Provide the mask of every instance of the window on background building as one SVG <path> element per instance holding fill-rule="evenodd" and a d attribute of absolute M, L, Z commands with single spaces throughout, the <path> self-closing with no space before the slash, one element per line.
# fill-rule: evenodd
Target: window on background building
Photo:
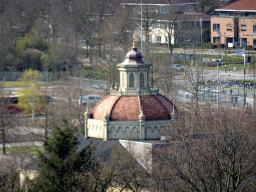
<path fill-rule="evenodd" d="M 156 36 L 156 42 L 161 43 L 161 36 Z"/>
<path fill-rule="evenodd" d="M 246 29 L 241 29 L 241 32 L 246 32 Z"/>
<path fill-rule="evenodd" d="M 144 87 L 144 74 L 142 73 L 140 73 L 140 87 Z"/>
<path fill-rule="evenodd" d="M 220 31 L 220 24 L 213 24 L 213 31 Z"/>
<path fill-rule="evenodd" d="M 241 38 L 240 41 L 240 46 L 245 47 L 247 44 L 247 38 Z"/>
<path fill-rule="evenodd" d="M 253 33 L 256 33 L 256 25 L 253 25 Z"/>
<path fill-rule="evenodd" d="M 227 31 L 232 31 L 232 29 L 227 29 Z"/>
<path fill-rule="evenodd" d="M 253 46 L 256 46 L 256 40 L 254 38 L 253 42 Z"/>
<path fill-rule="evenodd" d="M 213 43 L 220 43 L 220 37 L 213 37 Z"/>
<path fill-rule="evenodd" d="M 158 6 L 158 13 L 163 13 L 163 14 L 167 13 L 167 9 L 166 6 Z"/>
<path fill-rule="evenodd" d="M 166 38 L 166 43 L 169 43 L 169 39 L 167 35 L 165 38 Z"/>
<path fill-rule="evenodd" d="M 132 73 L 130 73 L 129 78 L 129 87 L 134 87 L 134 74 Z"/>
<path fill-rule="evenodd" d="M 149 35 L 148 38 L 149 38 L 149 42 L 152 42 L 152 35 Z"/>
<path fill-rule="evenodd" d="M 227 24 L 226 27 L 232 27 L 232 24 Z"/>
<path fill-rule="evenodd" d="M 157 22 L 156 24 L 156 28 L 161 28 L 161 22 Z"/>
<path fill-rule="evenodd" d="M 242 23 L 241 28 L 246 28 L 246 26 L 247 25 L 243 24 Z"/>
<path fill-rule="evenodd" d="M 167 29 L 168 29 L 167 23 L 165 22 L 162 23 L 162 28 Z"/>

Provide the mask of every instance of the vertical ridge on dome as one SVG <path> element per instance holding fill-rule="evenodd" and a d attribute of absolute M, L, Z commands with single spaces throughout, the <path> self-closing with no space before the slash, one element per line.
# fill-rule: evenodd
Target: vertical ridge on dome
<path fill-rule="evenodd" d="M 138 98 L 133 96 L 128 97 L 122 95 L 114 107 L 110 118 L 111 121 L 139 121 L 139 117 L 140 111 Z"/>
<path fill-rule="evenodd" d="M 171 113 L 166 105 L 166 103 L 161 100 L 158 96 L 159 95 L 154 96 L 160 101 L 158 102 L 162 102 L 161 103 L 164 107 L 169 115 L 170 120 L 171 118 Z"/>
<path fill-rule="evenodd" d="M 100 105 L 103 101 L 109 97 L 111 96 L 109 95 L 107 95 L 107 96 L 100 100 L 95 106 L 92 112 L 92 115 L 99 104 Z"/>
<path fill-rule="evenodd" d="M 109 116 L 110 116 L 111 119 L 113 109 L 121 97 L 119 96 L 118 98 L 114 103 L 111 108 Z"/>
<path fill-rule="evenodd" d="M 112 109 L 114 104 L 119 97 L 120 96 L 114 96 L 108 95 L 110 96 L 105 97 L 102 102 L 98 103 L 98 104 L 94 109 L 93 113 L 92 114 L 92 118 L 94 119 L 101 120 L 105 119 L 103 117 L 105 112 L 107 112 L 109 114 Z"/>
<path fill-rule="evenodd" d="M 140 111 L 140 112 L 144 112 L 142 110 L 141 99 L 140 101 L 140 96 L 138 96 L 139 105 Z"/>
<path fill-rule="evenodd" d="M 166 106 L 168 111 L 170 115 L 171 118 L 171 114 L 173 110 L 174 109 L 177 114 L 177 110 L 172 101 L 171 101 L 166 97 L 163 95 L 159 94 L 155 96 L 158 97 L 161 101 L 161 102 L 165 103 L 165 107 Z"/>
<path fill-rule="evenodd" d="M 143 105 L 143 112 L 146 118 L 145 119 L 146 121 L 161 120 L 169 120 L 170 118 L 169 113 L 166 113 L 166 109 L 160 101 L 154 96 L 141 96 L 141 105 Z"/>

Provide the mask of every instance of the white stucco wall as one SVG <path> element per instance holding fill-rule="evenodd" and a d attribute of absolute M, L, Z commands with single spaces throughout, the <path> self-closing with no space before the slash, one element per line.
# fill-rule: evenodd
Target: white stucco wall
<path fill-rule="evenodd" d="M 87 129 L 88 137 L 99 138 L 107 140 L 114 139 L 138 140 L 142 139 L 143 140 L 158 139 L 162 136 L 166 126 L 168 126 L 171 122 L 171 120 L 149 121 L 109 121 L 105 122 L 100 120 L 88 119 L 87 124 Z"/>
<path fill-rule="evenodd" d="M 104 129 L 103 124 L 104 122 L 99 120 L 89 119 L 88 122 L 87 126 L 88 132 L 88 137 L 99 138 L 103 138 L 104 134 Z"/>

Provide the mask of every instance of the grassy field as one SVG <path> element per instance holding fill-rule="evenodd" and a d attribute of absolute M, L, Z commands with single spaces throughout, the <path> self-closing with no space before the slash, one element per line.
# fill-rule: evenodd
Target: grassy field
<path fill-rule="evenodd" d="M 30 83 L 26 83 L 19 81 L 5 81 L 4 83 L 3 81 L 3 86 L 6 87 L 27 87 L 31 85 Z M 67 83 L 63 81 L 53 81 L 51 82 L 47 82 L 48 87 L 50 85 L 62 85 Z M 45 82 L 38 82 L 38 85 L 43 86 L 47 85 L 46 84 Z"/>
<path fill-rule="evenodd" d="M 34 146 L 30 145 L 32 146 L 22 146 L 8 147 L 4 148 L 6 149 L 6 152 L 15 153 L 22 153 L 26 154 L 27 153 L 35 155 L 38 155 L 38 150 L 43 151 L 43 147 L 41 146 Z M 3 150 L 2 146 L 0 149 L 0 154 Z"/>
<path fill-rule="evenodd" d="M 32 85 L 28 82 L 29 83 L 25 83 L 20 81 L 5 81 L 4 83 L 4 87 L 16 87 L 14 86 L 22 87 L 26 87 Z M 41 82 L 39 82 L 39 85 L 45 85 L 45 83 Z"/>
<path fill-rule="evenodd" d="M 244 69 L 244 65 L 242 64 L 227 64 L 226 69 L 228 71 L 230 70 L 233 71 L 235 66 L 236 70 L 239 70 Z M 205 69 L 216 70 L 217 70 L 217 66 L 213 67 L 205 67 Z M 221 69 L 225 70 L 225 66 L 219 66 L 219 70 L 223 70 Z"/>

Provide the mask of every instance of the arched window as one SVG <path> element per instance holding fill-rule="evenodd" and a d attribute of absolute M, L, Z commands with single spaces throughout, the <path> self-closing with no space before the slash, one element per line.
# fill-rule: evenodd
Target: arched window
<path fill-rule="evenodd" d="M 129 78 L 129 87 L 134 87 L 134 74 L 132 73 L 130 73 Z"/>
<path fill-rule="evenodd" d="M 144 87 L 144 74 L 142 73 L 140 73 L 140 87 Z"/>

